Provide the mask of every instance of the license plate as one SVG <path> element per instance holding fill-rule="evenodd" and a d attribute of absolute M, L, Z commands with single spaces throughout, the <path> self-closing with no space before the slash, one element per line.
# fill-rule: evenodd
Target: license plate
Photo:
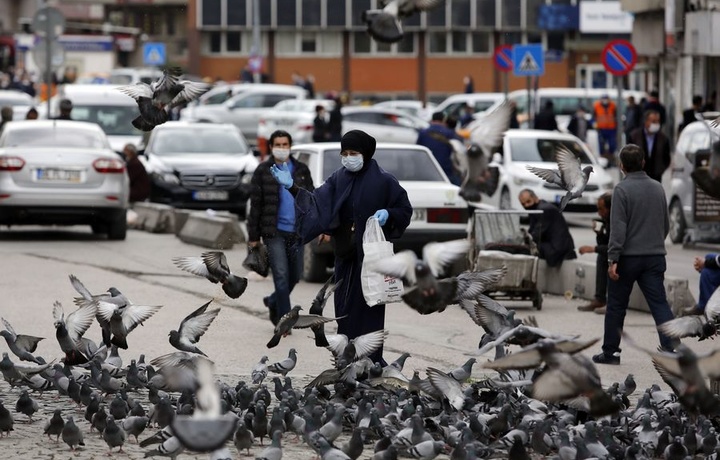
<path fill-rule="evenodd" d="M 229 197 L 228 191 L 196 191 L 192 193 L 194 199 L 200 201 L 227 201 Z"/>
<path fill-rule="evenodd" d="M 426 221 L 426 209 L 413 209 L 413 212 L 411 220 L 414 221 Z"/>
<path fill-rule="evenodd" d="M 61 182 L 78 183 L 82 182 L 82 170 L 71 170 L 55 168 L 37 168 L 35 171 L 35 180 L 39 182 Z"/>

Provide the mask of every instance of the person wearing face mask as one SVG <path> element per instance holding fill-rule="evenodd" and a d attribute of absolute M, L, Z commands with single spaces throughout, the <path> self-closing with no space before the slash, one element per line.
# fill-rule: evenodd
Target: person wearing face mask
<path fill-rule="evenodd" d="M 671 162 L 670 149 L 670 143 L 668 138 L 661 130 L 661 116 L 659 112 L 652 110 L 644 112 L 644 125 L 631 133 L 628 142 L 636 145 L 640 147 L 644 154 L 644 170 L 648 176 L 661 183 L 663 173 L 667 170 Z"/>
<path fill-rule="evenodd" d="M 594 105 L 593 116 L 598 134 L 600 153 L 610 161 L 610 164 L 614 164 L 614 156 L 617 145 L 616 140 L 617 133 L 616 110 L 616 104 L 610 100 L 608 94 L 603 94 L 600 100 L 596 101 Z"/>
<path fill-rule="evenodd" d="M 255 247 L 260 243 L 261 237 L 268 251 L 270 268 L 273 276 L 274 292 L 263 299 L 264 304 L 269 310 L 269 318 L 275 325 L 282 316 L 290 311 L 290 293 L 301 278 L 303 261 L 303 249 L 295 229 L 296 216 L 294 198 L 286 189 L 278 185 L 271 173 L 271 167 L 275 165 L 283 165 L 294 180 L 306 189 L 313 190 L 313 183 L 308 167 L 290 156 L 292 141 L 291 135 L 284 131 L 279 130 L 272 133 L 269 139 L 271 155 L 255 169 L 251 182 L 252 186 L 250 202 L 250 212 L 247 219 L 247 225 L 249 246 Z"/>
<path fill-rule="evenodd" d="M 376 146 L 376 140 L 363 131 L 353 130 L 343 135 L 340 146 L 340 159 L 342 166 L 326 179 L 322 186 L 313 191 L 292 178 L 285 165 L 273 165 L 271 171 L 277 181 L 295 197 L 296 217 L 296 227 L 303 244 L 328 234 L 333 238 L 335 261 L 334 282 L 343 281 L 334 293 L 335 317 L 347 316 L 338 321 L 337 333 L 346 335 L 350 339 L 384 328 L 385 305 L 369 307 L 364 299 L 361 283 L 361 270 L 363 258 L 362 240 L 368 218 L 375 216 L 381 226 L 386 239 L 390 241 L 400 238 L 409 224 L 412 214 L 412 208 L 406 193 L 395 177 L 383 170 L 373 158 Z M 381 348 L 370 357 L 374 361 L 384 365 Z"/>
<path fill-rule="evenodd" d="M 577 258 L 574 248 L 574 242 L 567 223 L 556 205 L 540 199 L 531 189 L 523 189 L 519 195 L 519 201 L 525 210 L 541 210 L 543 214 L 530 214 L 528 231 L 538 248 L 540 258 L 546 260 L 548 267 L 559 267 L 564 260 Z"/>

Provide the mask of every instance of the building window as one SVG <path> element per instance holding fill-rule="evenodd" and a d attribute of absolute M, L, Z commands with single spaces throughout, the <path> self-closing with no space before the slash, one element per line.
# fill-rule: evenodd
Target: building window
<path fill-rule="evenodd" d="M 414 14 L 409 17 L 403 19 L 402 23 L 404 28 L 411 27 L 409 28 L 416 27 L 420 27 L 422 18 L 425 17 L 425 12 L 420 14 Z M 439 6 L 437 9 L 444 8 L 444 6 Z"/>
<path fill-rule="evenodd" d="M 476 54 L 486 54 L 491 52 L 491 33 L 483 32 L 472 32 L 472 52 Z"/>
<path fill-rule="evenodd" d="M 376 41 L 375 44 L 375 52 L 387 54 L 392 52 L 392 44 L 388 43 L 385 43 Z"/>
<path fill-rule="evenodd" d="M 547 32 L 547 48 L 551 50 L 558 50 L 565 51 L 564 42 L 564 32 Z"/>
<path fill-rule="evenodd" d="M 351 12 L 352 17 L 351 24 L 355 26 L 361 26 L 365 24 L 362 21 L 362 15 L 364 11 L 371 9 L 371 0 L 352 0 L 351 3 L 352 7 Z"/>
<path fill-rule="evenodd" d="M 481 27 L 495 27 L 496 23 L 496 0 L 476 0 L 476 26 Z"/>
<path fill-rule="evenodd" d="M 369 35 L 365 32 L 354 32 L 353 35 L 353 49 L 354 53 L 359 54 L 366 53 L 370 53 L 371 47 L 371 41 Z"/>
<path fill-rule="evenodd" d="M 203 0 L 202 5 L 202 25 L 207 26 L 217 26 L 221 25 L 221 0 Z"/>
<path fill-rule="evenodd" d="M 527 35 L 527 43 L 530 44 L 542 44 L 543 40 L 542 39 L 542 34 L 539 32 L 528 32 Z"/>
<path fill-rule="evenodd" d="M 502 32 L 501 35 L 501 39 L 503 44 L 508 45 L 522 44 L 522 32 Z"/>
<path fill-rule="evenodd" d="M 447 33 L 444 31 L 440 32 L 429 32 L 427 35 L 428 42 L 429 48 L 428 46 L 429 53 L 447 53 Z"/>
<path fill-rule="evenodd" d="M 470 0 L 453 0 L 451 6 L 451 24 L 454 26 L 471 26 L 471 4 Z"/>
<path fill-rule="evenodd" d="M 297 26 L 296 11 L 296 0 L 276 0 L 277 2 L 276 12 L 277 16 L 277 26 Z"/>
<path fill-rule="evenodd" d="M 272 26 L 272 2 L 267 0 L 263 1 L 258 2 L 260 6 L 259 8 L 260 24 L 263 26 Z"/>
<path fill-rule="evenodd" d="M 210 32 L 210 44 L 209 49 L 210 53 L 219 53 L 222 51 L 221 46 L 222 32 Z"/>
<path fill-rule="evenodd" d="M 301 53 L 314 53 L 318 51 L 317 46 L 317 38 L 315 34 L 310 33 L 302 34 L 301 43 Z"/>
<path fill-rule="evenodd" d="M 247 26 L 247 7 L 246 0 L 227 0 L 227 5 L 226 9 L 227 13 L 227 26 Z"/>
<path fill-rule="evenodd" d="M 406 32 L 401 40 L 397 44 L 397 52 L 400 54 L 411 54 L 415 52 L 415 34 Z"/>
<path fill-rule="evenodd" d="M 232 32 L 228 31 L 226 34 L 226 52 L 239 52 L 242 50 L 241 33 L 239 32 Z"/>
<path fill-rule="evenodd" d="M 169 36 L 175 36 L 176 32 L 175 22 L 177 17 L 174 10 L 169 10 L 165 16 L 165 34 Z"/>
<path fill-rule="evenodd" d="M 346 0 L 327 0 L 326 11 L 327 18 L 326 21 L 328 26 L 346 26 Z"/>
<path fill-rule="evenodd" d="M 468 39 L 468 34 L 465 32 L 461 32 L 455 31 L 451 32 L 452 44 L 452 53 L 467 53 L 468 49 L 467 43 Z"/>
<path fill-rule="evenodd" d="M 522 0 L 504 0 L 501 2 L 502 8 L 502 26 L 507 27 L 522 27 L 521 16 L 521 4 Z"/>
<path fill-rule="evenodd" d="M 526 0 L 526 27 L 531 29 L 538 28 L 538 18 L 540 6 L 545 4 L 545 0 Z"/>
<path fill-rule="evenodd" d="M 302 26 L 321 26 L 321 0 L 302 0 L 302 7 L 301 11 L 302 19 Z"/>
<path fill-rule="evenodd" d="M 442 2 L 439 6 L 430 10 L 426 13 L 427 21 L 427 26 L 437 26 L 446 27 L 446 3 Z"/>

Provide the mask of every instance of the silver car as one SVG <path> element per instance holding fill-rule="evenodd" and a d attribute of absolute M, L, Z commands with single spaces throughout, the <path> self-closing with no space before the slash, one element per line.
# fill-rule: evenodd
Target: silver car
<path fill-rule="evenodd" d="M 6 125 L 0 138 L 0 224 L 11 225 L 47 225 L 54 224 L 71 225 L 86 224 L 91 226 L 94 233 L 106 233 L 110 240 L 124 240 L 126 236 L 126 212 L 129 194 L 129 182 L 124 162 L 120 156 L 111 149 L 105 134 L 97 124 L 83 122 L 59 120 L 12 121 Z"/>

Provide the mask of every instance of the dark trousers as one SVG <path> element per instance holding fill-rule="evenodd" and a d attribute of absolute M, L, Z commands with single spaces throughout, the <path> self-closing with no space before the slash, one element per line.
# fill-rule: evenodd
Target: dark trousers
<path fill-rule="evenodd" d="M 596 300 L 605 304 L 607 300 L 608 274 L 608 270 L 607 253 L 597 255 L 596 264 L 596 272 L 595 295 Z"/>
<path fill-rule="evenodd" d="M 720 269 L 715 269 L 703 268 L 700 273 L 699 292 L 699 298 L 697 306 L 698 310 L 704 311 L 707 303 L 709 299 L 715 291 L 720 285 Z"/>
<path fill-rule="evenodd" d="M 279 231 L 275 237 L 263 239 L 268 250 L 270 267 L 272 272 L 275 291 L 269 297 L 269 306 L 277 311 L 279 318 L 290 311 L 290 294 L 302 275 L 303 261 L 302 246 L 299 239 L 295 234 Z"/>
<path fill-rule="evenodd" d="M 608 295 L 607 310 L 605 316 L 605 328 L 603 350 L 606 355 L 611 355 L 620 351 L 619 347 L 630 295 L 636 281 L 647 302 L 656 325 L 662 324 L 675 318 L 666 299 L 666 293 L 664 285 L 664 274 L 666 270 L 666 262 L 664 254 L 656 256 L 622 256 L 618 262 L 617 271 L 620 278 L 616 281 L 608 278 Z M 658 332 L 660 343 L 666 350 L 673 350 L 678 342 Z"/>

